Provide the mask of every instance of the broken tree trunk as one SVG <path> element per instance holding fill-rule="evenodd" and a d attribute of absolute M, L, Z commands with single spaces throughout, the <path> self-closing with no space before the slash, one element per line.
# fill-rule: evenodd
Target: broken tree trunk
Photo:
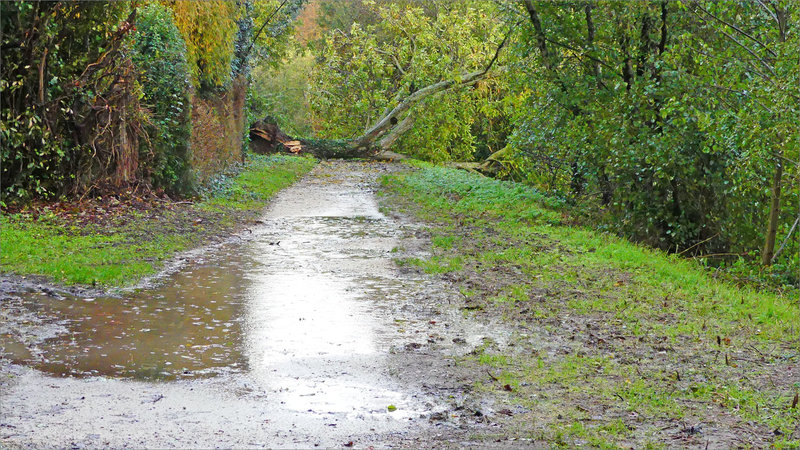
<path fill-rule="evenodd" d="M 506 147 L 493 153 L 482 162 L 454 162 L 450 164 L 453 167 L 493 178 L 498 176 L 507 168 L 506 164 L 512 159 L 513 151 L 512 147 Z"/>
<path fill-rule="evenodd" d="M 465 74 L 455 80 L 442 81 L 416 91 L 401 101 L 385 115 L 378 120 L 362 135 L 356 138 L 347 140 L 293 138 L 282 131 L 273 119 L 268 117 L 253 124 L 250 130 L 252 149 L 258 153 L 288 152 L 297 154 L 304 153 L 323 159 L 336 158 L 356 158 L 373 157 L 379 153 L 389 150 L 396 141 L 414 125 L 415 117 L 410 111 L 417 103 L 431 96 L 459 86 L 469 86 L 479 81 L 487 76 L 487 70 Z"/>
<path fill-rule="evenodd" d="M 254 124 L 250 131 L 253 150 L 258 153 L 283 152 L 296 153 L 307 153 L 319 158 L 357 158 L 374 157 L 379 153 L 388 151 L 393 144 L 413 126 L 415 118 L 411 110 L 418 103 L 432 96 L 457 87 L 470 86 L 487 77 L 509 37 L 510 31 L 497 48 L 493 57 L 484 70 L 467 73 L 449 80 L 440 81 L 413 92 L 398 102 L 394 108 L 390 109 L 360 136 L 353 139 L 336 140 L 326 139 L 299 139 L 290 137 L 280 130 L 275 120 L 267 118 Z"/>
<path fill-rule="evenodd" d="M 250 130 L 251 148 L 254 152 L 263 154 L 274 153 L 309 154 L 321 159 L 342 158 L 346 159 L 353 158 L 371 157 L 378 153 L 379 149 L 375 148 L 363 149 L 355 147 L 345 140 L 319 139 L 296 139 L 284 133 L 275 122 L 268 117 L 253 124 Z"/>

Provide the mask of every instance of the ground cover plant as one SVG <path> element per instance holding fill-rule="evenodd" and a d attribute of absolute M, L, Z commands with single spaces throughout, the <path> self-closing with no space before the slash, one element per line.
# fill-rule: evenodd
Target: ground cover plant
<path fill-rule="evenodd" d="M 274 193 L 290 184 L 314 166 L 316 160 L 301 157 L 252 155 L 240 169 L 218 177 L 211 183 L 202 196 L 190 201 L 175 201 L 166 196 L 133 189 L 122 193 L 81 199 L 76 202 L 64 202 L 33 204 L 4 215 L 0 219 L 0 262 L 4 272 L 46 276 L 59 283 L 116 286 L 129 284 L 157 271 L 163 262 L 177 252 L 201 245 L 210 238 L 227 235 L 243 224 L 255 220 Z"/>
<path fill-rule="evenodd" d="M 486 377 L 475 381 L 475 389 L 495 398 L 513 434 L 567 447 L 583 444 L 599 447 L 697 445 L 794 447 L 800 443 L 800 414 L 796 396 L 800 387 L 800 308 L 796 291 L 760 291 L 720 276 L 696 263 L 582 227 L 572 226 L 561 201 L 546 198 L 531 188 L 450 169 L 423 165 L 418 170 L 384 180 L 389 202 L 429 222 L 433 255 L 425 259 L 399 259 L 399 264 L 441 276 L 461 289 L 464 313 L 479 318 L 501 317 L 513 331 L 510 345 L 503 347 L 489 341 L 459 363 L 485 365 Z"/>

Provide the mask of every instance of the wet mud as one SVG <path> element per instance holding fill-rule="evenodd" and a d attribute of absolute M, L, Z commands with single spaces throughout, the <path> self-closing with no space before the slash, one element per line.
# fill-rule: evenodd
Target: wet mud
<path fill-rule="evenodd" d="M 11 447 L 126 447 L 297 447 L 463 445 L 479 433 L 492 431 L 492 404 L 470 393 L 476 375 L 453 359 L 488 341 L 502 346 L 506 335 L 499 324 L 473 322 L 451 304 L 457 294 L 439 279 L 399 270 L 393 260 L 400 252 L 425 252 L 424 230 L 407 219 L 382 213 L 375 196 L 377 178 L 395 167 L 386 163 L 324 162 L 297 184 L 279 193 L 256 226 L 224 243 L 184 255 L 180 271 L 167 271 L 148 288 L 112 295 L 90 290 L 50 288 L 34 282 L 8 278 L 0 283 L 0 362 L 0 445 Z"/>

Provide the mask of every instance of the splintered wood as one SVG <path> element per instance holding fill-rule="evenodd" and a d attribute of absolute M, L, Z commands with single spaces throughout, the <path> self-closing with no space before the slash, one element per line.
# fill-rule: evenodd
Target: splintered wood
<path fill-rule="evenodd" d="M 300 141 L 294 140 L 292 141 L 287 141 L 282 143 L 287 149 L 289 152 L 297 154 L 298 153 L 302 150 L 302 145 Z"/>

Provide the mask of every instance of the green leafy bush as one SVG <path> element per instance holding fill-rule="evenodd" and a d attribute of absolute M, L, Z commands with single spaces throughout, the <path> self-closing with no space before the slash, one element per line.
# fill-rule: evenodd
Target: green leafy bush
<path fill-rule="evenodd" d="M 512 72 L 514 88 L 519 94 L 510 147 L 517 150 L 520 167 L 530 183 L 546 191 L 567 195 L 573 204 L 587 206 L 592 221 L 627 238 L 673 252 L 707 260 L 709 264 L 742 267 L 742 261 L 772 265 L 770 277 L 797 284 L 800 251 L 791 229 L 797 218 L 798 113 L 800 105 L 797 20 L 787 3 L 776 2 L 769 8 L 734 2 L 663 2 L 561 3 L 531 0 L 516 11 L 523 22 L 520 42 L 512 47 L 516 71 Z M 729 23 L 747 24 L 747 31 L 729 27 Z"/>
<path fill-rule="evenodd" d="M 129 29 L 123 19 L 131 10 L 126 2 L 15 2 L 0 2 L 0 17 L 2 56 L 0 67 L 0 137 L 2 144 L 0 151 L 0 201 L 52 196 L 65 192 L 97 175 L 97 167 L 114 169 L 115 157 L 122 152 L 109 153 L 108 136 L 102 135 L 112 127 L 96 126 L 106 118 L 103 114 L 118 114 L 122 108 L 108 93 L 114 93 L 117 98 L 128 98 L 128 94 L 117 81 L 126 79 L 126 59 L 119 56 L 121 38 Z M 136 109 L 134 102 L 126 102 L 131 109 Z"/>
<path fill-rule="evenodd" d="M 169 191 L 179 193 L 189 193 L 194 185 L 190 162 L 191 112 L 191 85 L 185 44 L 174 22 L 171 10 L 157 3 L 147 5 L 141 10 L 133 40 L 133 60 L 140 73 L 138 80 L 144 88 L 142 102 L 151 112 L 149 123 L 146 128 L 150 145 L 141 146 L 142 159 L 149 162 L 147 167 L 152 183 Z"/>

